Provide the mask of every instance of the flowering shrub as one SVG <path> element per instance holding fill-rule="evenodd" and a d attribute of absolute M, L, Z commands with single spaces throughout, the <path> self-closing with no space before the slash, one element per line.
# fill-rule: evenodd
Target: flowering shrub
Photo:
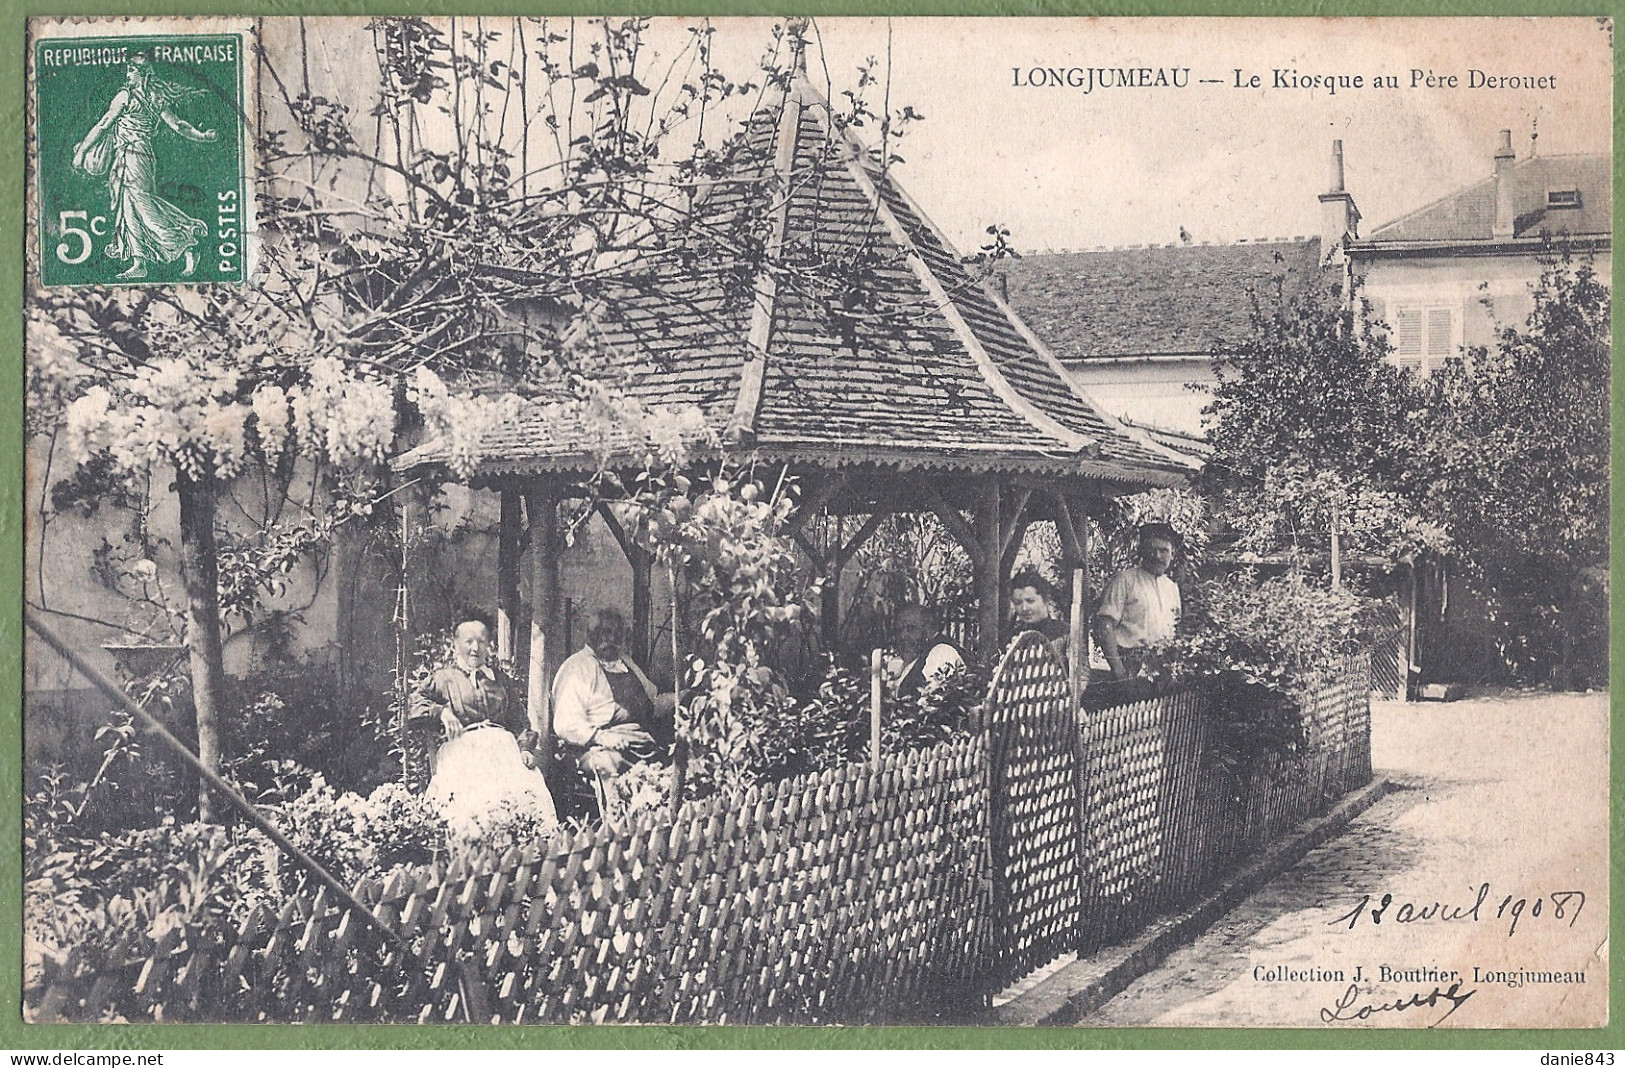
<path fill-rule="evenodd" d="M 308 369 L 306 385 L 289 390 L 287 397 L 297 440 L 302 454 L 325 459 L 342 469 L 353 469 L 384 461 L 394 440 L 395 420 L 392 389 L 386 383 L 355 374 L 335 357 L 320 357 Z M 276 454 L 270 443 L 278 438 L 278 427 L 262 425 L 261 437 L 268 454 Z M 267 409 L 274 407 L 275 395 L 271 393 L 266 402 Z"/>
<path fill-rule="evenodd" d="M 110 455 L 122 470 L 141 471 L 156 463 L 172 462 L 180 471 L 194 478 L 207 474 L 229 478 L 241 471 L 246 451 L 249 407 L 236 401 L 240 381 L 234 369 L 168 357 L 140 367 L 118 395 L 104 385 L 93 385 L 66 407 L 63 446 L 69 459 L 77 466 L 100 454 Z"/>
<path fill-rule="evenodd" d="M 869 759 L 871 700 L 868 674 L 830 663 L 816 693 L 802 697 L 773 692 L 735 708 L 726 750 L 729 775 L 704 781 L 689 791 L 691 796 L 791 778 Z M 916 695 L 904 696 L 888 693 L 881 704 L 882 752 L 891 753 L 936 745 L 969 732 L 988 686 L 988 673 L 957 668 L 944 671 Z M 634 791 L 650 790 L 649 808 L 669 797 L 669 787 L 659 781 L 635 785 Z M 637 797 L 629 798 L 636 809 Z"/>
<path fill-rule="evenodd" d="M 759 483 L 718 475 L 705 493 L 693 494 L 689 479 L 676 475 L 634 503 L 632 515 L 641 541 L 651 545 L 686 590 L 691 612 L 698 617 L 700 652 L 687 661 L 683 692 L 686 699 L 677 711 L 677 730 L 689 748 L 689 789 L 704 795 L 724 786 L 744 786 L 756 781 L 755 734 L 751 725 L 765 703 L 782 698 L 783 687 L 764 657 L 775 641 L 804 618 L 806 590 L 797 586 L 793 541 L 782 529 L 794 506 L 787 491 L 765 497 Z"/>
<path fill-rule="evenodd" d="M 515 849 L 543 848 L 559 831 L 557 819 L 548 818 L 538 807 L 516 799 L 484 812 L 471 822 L 459 827 L 457 834 L 448 840 L 446 848 L 449 853 L 471 856 L 500 855 Z"/>
<path fill-rule="evenodd" d="M 105 384 L 92 385 L 65 406 L 63 448 L 74 466 L 81 466 L 100 454 L 110 456 L 121 470 L 142 471 L 155 464 L 170 463 L 192 478 L 215 477 L 226 481 L 241 473 L 255 443 L 266 460 L 275 461 L 292 435 L 304 455 L 320 457 L 346 469 L 383 460 L 394 439 L 394 411 L 389 386 L 353 373 L 334 357 L 323 357 L 311 363 L 305 384 L 286 390 L 272 383 L 261 384 L 247 394 L 239 371 L 211 360 L 167 357 L 136 367 L 130 379 L 113 389 Z"/>
<path fill-rule="evenodd" d="M 1263 753 L 1295 754 L 1309 741 L 1302 711 L 1305 695 L 1341 661 L 1366 650 L 1372 635 L 1371 602 L 1347 590 L 1317 585 L 1297 570 L 1260 583 L 1250 570 L 1198 584 L 1189 592 L 1179 633 L 1164 653 L 1165 679 L 1199 684 L 1213 691 L 1220 730 L 1218 757 L 1227 762 L 1243 762 Z"/>
<path fill-rule="evenodd" d="M 518 419 L 522 402 L 516 394 L 493 396 L 454 394 L 439 376 L 426 367 L 420 367 L 414 372 L 406 397 L 417 408 L 429 433 L 448 450 L 448 467 L 459 477 L 465 478 L 472 474 L 481 457 L 484 438 L 491 431 Z"/>
<path fill-rule="evenodd" d="M 632 827 L 643 817 L 658 819 L 670 812 L 674 773 L 671 768 L 652 762 L 640 762 L 632 765 L 608 784 L 619 793 L 623 824 Z"/>
<path fill-rule="evenodd" d="M 319 774 L 304 793 L 270 810 L 282 833 L 348 886 L 363 875 L 380 872 L 402 863 L 426 862 L 446 851 L 447 827 L 437 804 L 397 783 L 385 783 L 366 797 L 334 790 Z M 284 878 L 297 879 L 301 873 L 286 870 Z"/>

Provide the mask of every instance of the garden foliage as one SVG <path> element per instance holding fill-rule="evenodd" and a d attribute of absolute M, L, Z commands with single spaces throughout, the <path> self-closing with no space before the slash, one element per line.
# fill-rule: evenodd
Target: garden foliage
<path fill-rule="evenodd" d="M 1300 752 L 1308 742 L 1304 704 L 1306 697 L 1349 657 L 1366 654 L 1371 636 L 1371 602 L 1346 589 L 1333 589 L 1297 570 L 1260 582 L 1252 571 L 1245 571 L 1195 584 L 1185 591 L 1185 613 L 1177 635 L 1165 652 L 1164 669 L 1168 682 L 1201 686 L 1213 693 L 1218 727 L 1216 755 L 1229 762 L 1244 762 L 1268 754 L 1288 756 Z"/>

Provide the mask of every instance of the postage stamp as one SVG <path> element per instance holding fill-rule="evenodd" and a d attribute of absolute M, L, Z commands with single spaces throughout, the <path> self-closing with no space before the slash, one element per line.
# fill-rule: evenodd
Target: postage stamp
<path fill-rule="evenodd" d="M 27 304 L 25 850 L 22 1010 L 30 1022 L 646 1024 L 838 1024 L 1320 1029 L 1604 1027 L 1611 973 L 1609 620 L 1613 23 L 1596 19 L 603 18 L 430 16 L 33 20 Z"/>
<path fill-rule="evenodd" d="M 40 280 L 45 286 L 243 282 L 245 275 L 246 140 L 244 130 L 244 40 L 241 35 L 183 34 L 160 36 L 56 37 L 46 34 L 33 43 L 33 78 L 36 121 L 33 149 L 37 187 Z"/>

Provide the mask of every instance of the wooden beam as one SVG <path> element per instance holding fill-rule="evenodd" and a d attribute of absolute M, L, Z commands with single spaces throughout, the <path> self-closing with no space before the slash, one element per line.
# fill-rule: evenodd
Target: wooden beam
<path fill-rule="evenodd" d="M 839 593 L 842 574 L 852 555 L 869 540 L 889 513 L 879 510 L 869 516 L 852 538 L 832 550 L 828 557 L 821 557 L 805 539 L 803 535 L 797 534 L 797 540 L 813 560 L 824 579 L 821 595 L 820 616 L 820 632 L 825 651 L 831 651 L 838 647 L 840 640 L 840 606 Z"/>
<path fill-rule="evenodd" d="M 932 511 L 943 523 L 948 532 L 974 560 L 977 552 L 978 536 L 975 527 L 965 521 L 962 515 L 947 502 L 929 481 L 922 481 L 919 487 Z"/>
<path fill-rule="evenodd" d="M 652 554 L 633 540 L 605 501 L 599 500 L 595 509 L 621 550 L 631 570 L 631 629 L 629 649 L 635 661 L 647 669 L 649 662 L 652 615 L 651 603 L 652 571 Z"/>
<path fill-rule="evenodd" d="M 1086 554 L 1079 539 L 1077 529 L 1068 503 L 1064 495 L 1058 492 L 1052 492 L 1051 497 L 1057 513 L 1056 525 L 1067 561 L 1074 567 L 1087 563 Z"/>
<path fill-rule="evenodd" d="M 498 551 L 498 602 L 496 652 L 500 659 L 511 662 L 515 657 L 516 632 L 520 610 L 519 589 L 521 502 L 518 487 L 504 484 L 500 492 L 499 544 Z"/>
<path fill-rule="evenodd" d="M 1029 488 L 1022 488 L 1017 491 L 1013 505 L 1008 508 L 1006 522 L 1008 526 L 1003 538 L 1001 557 L 1008 559 L 1013 555 L 1013 549 L 1019 549 L 1020 541 L 1028 525 L 1026 513 L 1027 506 L 1033 491 Z"/>
<path fill-rule="evenodd" d="M 626 558 L 630 563 L 633 553 L 637 548 L 630 539 L 622 525 L 610 509 L 606 501 L 600 500 L 595 503 L 595 510 L 609 531 Z"/>
<path fill-rule="evenodd" d="M 798 504 L 795 511 L 790 517 L 785 526 L 785 532 L 793 536 L 802 531 L 809 520 L 817 513 L 825 508 L 829 502 L 847 482 L 844 474 L 836 473 L 821 479 Z"/>
<path fill-rule="evenodd" d="M 858 549 L 871 538 L 890 513 L 885 511 L 877 511 L 872 513 L 851 539 L 838 549 L 831 563 L 834 570 L 843 569 Z"/>
<path fill-rule="evenodd" d="M 795 542 L 808 556 L 812 562 L 816 571 L 822 574 L 826 572 L 826 561 L 824 556 L 811 542 L 803 532 L 797 531 L 792 536 Z"/>
<path fill-rule="evenodd" d="M 1018 554 L 1029 522 L 1025 515 L 1017 518 L 1003 537 L 1003 551 L 1000 558 L 1001 574 L 1008 576 L 1012 573 L 1015 558 Z"/>

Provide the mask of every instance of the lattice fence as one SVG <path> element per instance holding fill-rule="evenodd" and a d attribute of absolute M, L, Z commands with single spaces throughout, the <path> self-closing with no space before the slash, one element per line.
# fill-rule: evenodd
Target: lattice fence
<path fill-rule="evenodd" d="M 1210 730 L 1205 702 L 1189 692 L 1092 713 L 1079 729 L 1069 704 L 1064 669 L 1036 637 L 1013 646 L 989 691 L 984 732 L 958 741 L 686 806 L 677 820 L 621 832 L 596 827 L 535 851 L 363 881 L 357 891 L 378 919 L 407 938 L 409 953 L 390 947 L 320 893 L 292 898 L 277 914 L 262 910 L 235 928 L 180 926 L 99 957 L 99 972 L 70 956 L 25 994 L 29 1019 L 737 1023 L 894 1022 L 960 1019 L 1009 981 L 1061 953 L 1119 939 L 1160 910 L 1181 903 L 1325 801 L 1370 780 L 1368 666 L 1364 659 L 1345 665 L 1313 696 L 1311 742 L 1302 758 L 1237 777 L 1206 757 Z"/>
<path fill-rule="evenodd" d="M 1337 797 L 1370 782 L 1369 660 L 1359 656 L 1344 663 L 1312 692 L 1306 711 L 1308 740 L 1302 754 L 1291 758 L 1267 758 L 1240 775 L 1214 758 L 1211 713 L 1208 700 L 1193 690 L 1084 714 L 1084 905 L 1079 920 L 1078 946 L 1085 951 L 1109 943 L 1158 914 L 1191 901 L 1216 880 Z"/>
<path fill-rule="evenodd" d="M 406 873 L 358 887 L 377 917 L 411 939 L 417 958 L 377 947 L 378 939 L 320 895 L 292 899 L 278 915 L 256 914 L 228 939 L 175 929 L 154 945 L 129 947 L 127 967 L 51 985 L 30 1015 L 35 1019 L 382 1020 L 509 1022 L 792 1022 L 928 1019 L 939 1009 L 977 999 L 988 902 L 985 755 L 979 738 L 886 758 L 877 769 L 861 764 L 687 807 L 674 825 L 646 825 L 624 835 L 599 827 L 553 845 L 546 857 L 516 853 L 484 863 Z"/>

